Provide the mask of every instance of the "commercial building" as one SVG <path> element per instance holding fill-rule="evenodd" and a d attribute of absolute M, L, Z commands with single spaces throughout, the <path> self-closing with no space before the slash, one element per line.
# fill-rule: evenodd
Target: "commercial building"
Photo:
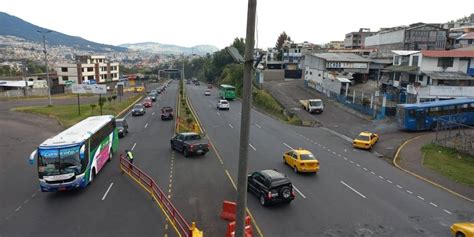
<path fill-rule="evenodd" d="M 406 27 L 396 27 L 388 29 L 384 29 L 376 34 L 365 38 L 365 48 L 372 49 L 377 49 L 376 58 L 391 58 L 393 55 L 392 50 L 445 50 L 447 46 L 447 30 L 440 27 L 440 24 L 433 24 L 417 23 Z"/>
<path fill-rule="evenodd" d="M 80 56 L 76 56 L 76 63 L 69 63 L 57 64 L 55 67 L 58 76 L 58 80 L 60 85 L 74 84 L 93 83 L 101 83 L 99 84 L 117 82 L 119 79 L 119 63 L 111 63 L 106 60 L 105 56 L 100 56 L 82 55 Z"/>

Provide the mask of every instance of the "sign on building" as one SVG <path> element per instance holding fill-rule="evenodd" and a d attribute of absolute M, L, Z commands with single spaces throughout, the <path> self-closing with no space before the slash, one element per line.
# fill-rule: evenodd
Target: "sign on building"
<path fill-rule="evenodd" d="M 367 63 L 361 63 L 343 62 L 326 62 L 326 68 L 348 68 L 361 69 L 365 69 L 369 66 L 368 65 Z"/>
<path fill-rule="evenodd" d="M 106 85 L 102 85 L 94 84 L 91 85 L 87 84 L 73 84 L 71 85 L 72 93 L 85 94 L 85 93 L 100 94 L 106 94 L 107 92 L 107 90 Z"/>

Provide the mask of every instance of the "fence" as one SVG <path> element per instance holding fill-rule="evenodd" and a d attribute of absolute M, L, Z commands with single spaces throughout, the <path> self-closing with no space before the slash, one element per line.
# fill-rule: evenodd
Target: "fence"
<path fill-rule="evenodd" d="M 25 97 L 25 90 L 23 89 L 19 89 L 21 90 L 8 90 L 1 92 L 0 93 L 0 98 L 4 98 L 21 97 Z M 26 96 L 47 96 L 48 94 L 47 88 L 29 88 L 26 92 Z"/>
<path fill-rule="evenodd" d="M 146 174 L 137 167 L 129 162 L 123 155 L 120 155 L 120 167 L 122 171 L 126 173 L 142 186 L 145 190 L 149 192 L 153 198 L 159 205 L 165 214 L 167 218 L 172 224 L 176 231 L 179 236 L 194 237 L 198 235 L 202 237 L 202 232 L 198 231 L 193 222 L 192 228 L 167 197 L 165 193 L 160 189 L 153 179 Z"/>
<path fill-rule="evenodd" d="M 474 155 L 474 127 L 469 126 L 459 123 L 438 118 L 437 122 L 435 142 L 440 145 L 456 149 L 458 151 L 469 154 Z"/>

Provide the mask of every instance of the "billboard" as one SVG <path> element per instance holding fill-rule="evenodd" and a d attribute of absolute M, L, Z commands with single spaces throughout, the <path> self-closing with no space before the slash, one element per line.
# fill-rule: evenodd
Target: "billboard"
<path fill-rule="evenodd" d="M 92 84 L 73 84 L 71 85 L 72 93 L 84 94 L 86 93 L 99 94 L 106 94 L 107 92 L 107 90 L 106 85 Z"/>

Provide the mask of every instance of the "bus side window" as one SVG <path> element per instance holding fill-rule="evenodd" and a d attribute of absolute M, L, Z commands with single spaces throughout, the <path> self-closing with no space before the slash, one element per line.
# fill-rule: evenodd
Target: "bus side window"
<path fill-rule="evenodd" d="M 456 109 L 454 105 L 450 105 L 448 106 L 444 106 L 443 109 L 443 115 L 451 115 L 456 113 Z"/>
<path fill-rule="evenodd" d="M 439 116 L 441 115 L 440 110 L 440 108 L 438 107 L 431 107 L 433 108 L 429 108 L 428 114 L 430 115 L 428 116 Z"/>
<path fill-rule="evenodd" d="M 471 103 L 469 106 L 468 111 L 470 112 L 474 112 L 474 103 Z"/>

